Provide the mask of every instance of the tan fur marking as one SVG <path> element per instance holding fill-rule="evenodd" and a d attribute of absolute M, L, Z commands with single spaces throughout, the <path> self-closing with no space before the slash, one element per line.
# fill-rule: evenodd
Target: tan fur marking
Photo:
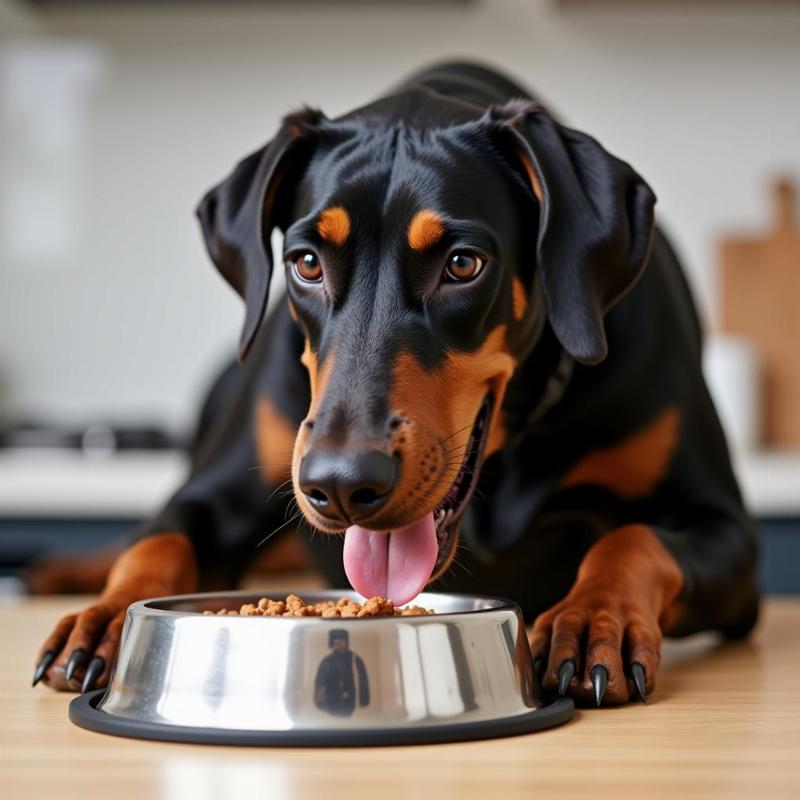
<path fill-rule="evenodd" d="M 335 358 L 333 352 L 329 353 L 320 369 L 317 354 L 311 349 L 310 342 L 306 338 L 304 350 L 299 361 L 306 367 L 309 375 L 311 399 L 309 409 L 305 419 L 299 430 L 295 439 L 291 474 L 295 495 L 297 502 L 307 519 L 312 520 L 319 516 L 311 508 L 299 487 L 299 464 L 306 451 L 309 432 L 307 422 L 313 421 L 332 371 Z M 315 524 L 320 527 L 321 521 Z"/>
<path fill-rule="evenodd" d="M 524 285 L 520 279 L 515 277 L 512 281 L 512 308 L 514 319 L 519 322 L 524 316 L 526 312 L 528 303 L 527 298 L 527 294 Z"/>
<path fill-rule="evenodd" d="M 485 396 L 491 390 L 495 397 L 495 405 L 489 427 L 486 455 L 502 445 L 503 437 L 500 410 L 506 386 L 516 366 L 515 358 L 506 350 L 506 325 L 501 325 L 492 331 L 480 349 L 473 353 L 451 353 L 439 369 L 431 371 L 409 354 L 402 354 L 395 363 L 393 388 L 390 398 L 392 411 L 409 419 L 409 424 L 403 428 L 404 443 L 399 448 L 402 460 L 409 466 L 401 471 L 402 477 L 395 494 L 405 502 L 404 511 L 416 514 L 435 506 L 449 488 L 462 461 L 476 415 Z"/>
<path fill-rule="evenodd" d="M 499 408 L 491 423 L 486 443 L 484 456 L 487 457 L 501 449 L 505 446 L 506 440 L 506 428 L 505 424 L 506 414 Z"/>
<path fill-rule="evenodd" d="M 678 440 L 680 424 L 680 415 L 675 407 L 667 407 L 651 422 L 636 434 L 618 444 L 592 452 L 576 464 L 561 481 L 562 488 L 588 484 L 604 487 L 614 492 L 622 498 L 631 499 L 648 495 L 662 479 L 671 459 Z"/>
<path fill-rule="evenodd" d="M 320 236 L 326 241 L 337 246 L 341 246 L 345 244 L 351 232 L 351 222 L 348 212 L 341 206 L 335 206 L 324 210 L 320 215 L 317 225 L 317 230 Z"/>
<path fill-rule="evenodd" d="M 438 370 L 429 370 L 410 354 L 402 353 L 395 363 L 392 389 L 389 400 L 392 411 L 406 420 L 394 435 L 392 443 L 407 466 L 401 472 L 402 478 L 380 524 L 391 530 L 399 525 L 391 521 L 412 519 L 435 506 L 448 490 L 463 459 L 474 421 L 487 392 L 493 392 L 495 403 L 487 435 L 486 456 L 503 445 L 504 433 L 500 411 L 507 384 L 516 367 L 516 361 L 509 351 L 506 340 L 507 325 L 500 325 L 491 332 L 478 350 L 472 353 L 450 353 Z M 301 360 L 309 372 L 311 397 L 307 421 L 313 421 L 334 368 L 334 352 L 328 355 L 321 367 L 307 340 Z M 298 488 L 299 463 L 307 448 L 310 430 L 308 424 L 302 424 L 295 441 L 292 476 L 298 503 L 305 516 L 320 530 L 334 530 L 309 505 Z"/>
<path fill-rule="evenodd" d="M 310 342 L 306 338 L 306 343 L 299 360 L 308 371 L 308 378 L 311 385 L 311 400 L 306 417 L 298 432 L 294 442 L 294 452 L 292 456 L 292 478 L 295 496 L 302 509 L 307 512 L 307 504 L 298 484 L 298 472 L 300 468 L 300 460 L 306 452 L 309 429 L 305 422 L 313 421 L 315 415 L 326 386 L 333 370 L 334 354 L 330 353 L 321 368 L 317 359 L 317 355 L 311 348 Z"/>
<path fill-rule="evenodd" d="M 296 573 L 314 570 L 301 537 L 292 534 L 271 538 L 268 545 L 260 555 L 256 555 L 254 560 L 247 569 L 242 581 L 243 585 L 254 585 L 257 580 L 263 581 L 264 576 L 275 576 L 279 574 L 289 572 Z M 290 525 L 286 530 L 292 530 Z"/>
<path fill-rule="evenodd" d="M 435 211 L 428 209 L 423 209 L 416 214 L 409 225 L 407 235 L 408 244 L 414 251 L 421 251 L 430 247 L 437 243 L 444 233 L 444 224 L 442 219 Z"/>
<path fill-rule="evenodd" d="M 300 359 L 301 363 L 305 366 L 309 374 L 311 394 L 311 401 L 307 418 L 312 418 L 319 404 L 322 393 L 332 371 L 334 359 L 333 352 L 329 355 L 321 369 L 319 368 L 317 354 L 311 349 L 309 340 L 306 338 L 304 349 Z"/>
<path fill-rule="evenodd" d="M 519 154 L 520 159 L 525 169 L 535 195 L 540 204 L 542 203 L 543 195 L 541 184 L 532 163 L 527 155 L 520 151 Z"/>
<path fill-rule="evenodd" d="M 286 480 L 290 476 L 292 454 L 298 429 L 274 405 L 269 397 L 263 395 L 258 398 L 256 409 L 256 447 L 259 466 L 264 477 L 269 484 L 275 486 Z"/>
<path fill-rule="evenodd" d="M 166 594 L 188 593 L 196 591 L 198 582 L 196 558 L 193 546 L 187 536 L 181 532 L 165 532 L 144 537 L 122 553 L 109 572 L 104 595 L 128 595 L 131 599 L 126 601 L 125 605 L 138 599 Z"/>
<path fill-rule="evenodd" d="M 534 658 L 543 658 L 547 663 L 543 680 L 543 686 L 552 689 L 558 685 L 560 664 L 575 655 L 574 643 L 579 642 L 582 664 L 579 668 L 577 686 L 571 687 L 571 693 L 588 704 L 594 700 L 590 672 L 593 664 L 616 664 L 615 670 L 621 670 L 619 641 L 623 641 L 625 658 L 632 663 L 639 662 L 645 670 L 648 696 L 654 691 L 663 634 L 668 633 L 682 615 L 682 590 L 684 578 L 681 568 L 649 525 L 629 524 L 604 533 L 586 552 L 580 564 L 574 584 L 565 597 L 536 618 L 529 642 Z M 623 704 L 630 700 L 629 685 L 623 673 L 609 681 L 604 703 Z"/>

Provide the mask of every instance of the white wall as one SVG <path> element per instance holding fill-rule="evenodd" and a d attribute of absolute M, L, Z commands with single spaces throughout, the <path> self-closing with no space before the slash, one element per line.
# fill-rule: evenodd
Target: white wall
<path fill-rule="evenodd" d="M 786 6 L 713 4 L 708 11 L 617 9 L 563 12 L 544 0 L 479 0 L 467 5 L 325 3 L 275 6 L 270 11 L 241 6 L 221 15 L 222 4 L 162 12 L 145 4 L 111 12 L 93 9 L 16 13 L 8 0 L 0 0 L 1 45 L 7 56 L 21 41 L 14 31 L 62 44 L 77 40 L 94 43 L 99 61 L 94 87 L 87 90 L 86 113 L 68 147 L 35 142 L 13 103 L 0 104 L 0 369 L 5 387 L 0 409 L 76 420 L 100 413 L 120 419 L 157 418 L 177 427 L 187 423 L 210 373 L 232 350 L 241 317 L 239 302 L 207 262 L 191 212 L 197 199 L 237 158 L 269 138 L 281 114 L 305 101 L 334 115 L 367 100 L 422 63 L 449 56 L 472 57 L 498 64 L 533 88 L 575 126 L 586 129 L 637 167 L 657 190 L 661 218 L 681 250 L 706 315 L 714 315 L 716 237 L 727 228 L 757 228 L 766 222 L 768 177 L 781 169 L 800 177 L 800 12 Z M 49 81 L 32 104 L 34 118 L 51 120 L 59 89 Z M 44 148 L 31 167 L 30 148 Z"/>

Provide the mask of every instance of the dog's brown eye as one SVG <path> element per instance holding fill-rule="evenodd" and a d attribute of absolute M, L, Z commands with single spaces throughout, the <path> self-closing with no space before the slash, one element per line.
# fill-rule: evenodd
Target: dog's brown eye
<path fill-rule="evenodd" d="M 318 282 L 322 277 L 322 266 L 317 256 L 313 253 L 309 251 L 304 251 L 290 257 L 289 261 L 300 279 L 307 282 Z"/>
<path fill-rule="evenodd" d="M 458 251 L 449 255 L 445 270 L 445 274 L 447 278 L 453 281 L 468 281 L 474 279 L 482 270 L 486 263 L 485 259 L 469 251 Z"/>

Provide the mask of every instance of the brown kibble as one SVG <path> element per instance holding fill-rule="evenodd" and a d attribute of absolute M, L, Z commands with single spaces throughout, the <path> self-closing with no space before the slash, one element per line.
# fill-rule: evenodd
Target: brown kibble
<path fill-rule="evenodd" d="M 389 600 L 380 596 L 376 596 L 367 600 L 362 606 L 357 615 L 358 617 L 375 616 L 393 616 L 395 610 L 393 601 Z"/>
<path fill-rule="evenodd" d="M 269 609 L 273 615 L 279 615 L 284 613 L 286 609 L 286 605 L 284 601 L 270 601 Z"/>
<path fill-rule="evenodd" d="M 313 604 L 306 604 L 299 595 L 291 594 L 283 601 L 263 597 L 256 603 L 243 603 L 238 611 L 224 608 L 215 613 L 220 616 L 312 617 L 333 618 L 357 618 L 395 616 L 431 616 L 433 612 L 418 606 L 410 606 L 403 608 L 396 608 L 392 600 L 380 596 L 376 596 L 359 603 L 349 598 L 342 598 L 335 602 L 331 600 L 320 601 Z M 203 615 L 214 615 L 214 611 L 204 610 Z"/>
<path fill-rule="evenodd" d="M 417 606 L 407 606 L 399 611 L 399 616 L 424 616 L 431 615 L 432 612 L 424 608 Z"/>
<path fill-rule="evenodd" d="M 286 599 L 286 605 L 287 609 L 291 610 L 300 609 L 305 605 L 302 599 L 298 596 L 294 594 L 290 594 Z"/>

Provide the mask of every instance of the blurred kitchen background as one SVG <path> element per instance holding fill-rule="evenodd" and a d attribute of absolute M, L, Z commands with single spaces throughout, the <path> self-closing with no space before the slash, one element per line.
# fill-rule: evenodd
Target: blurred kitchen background
<path fill-rule="evenodd" d="M 238 158 L 270 138 L 281 115 L 305 102 L 333 116 L 369 100 L 415 68 L 448 57 L 488 60 L 530 86 L 572 125 L 586 130 L 637 167 L 659 194 L 658 213 L 683 258 L 709 333 L 706 367 L 735 451 L 742 486 L 765 534 L 764 584 L 772 592 L 800 592 L 800 239 L 792 186 L 800 183 L 800 3 L 762 0 L 470 0 L 290 0 L 181 2 L 0 0 L 0 571 L 6 591 L 20 587 L 18 568 L 53 553 L 110 547 L 164 500 L 186 469 L 179 446 L 192 427 L 203 391 L 233 351 L 243 310 L 209 263 L 192 213 L 197 200 Z"/>

